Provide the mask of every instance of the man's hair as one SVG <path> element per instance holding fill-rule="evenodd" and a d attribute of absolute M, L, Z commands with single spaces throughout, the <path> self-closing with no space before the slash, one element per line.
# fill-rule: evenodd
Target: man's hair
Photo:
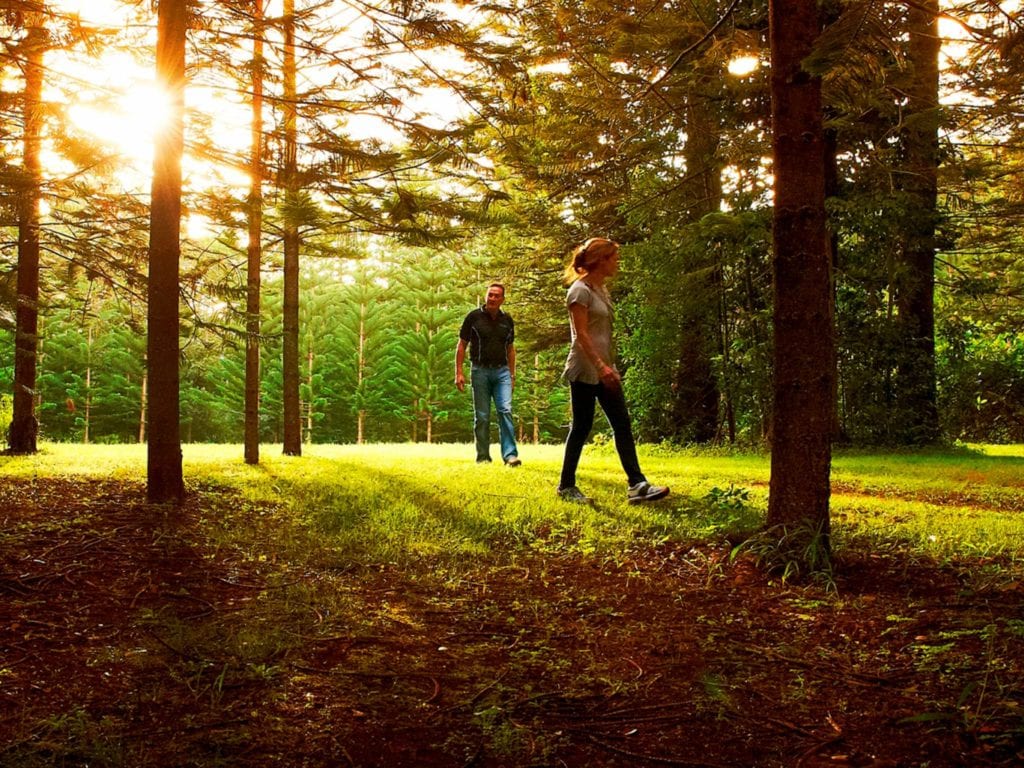
<path fill-rule="evenodd" d="M 487 286 L 487 290 L 485 293 L 489 291 L 491 288 L 496 287 L 501 289 L 503 297 L 505 294 L 505 287 L 503 283 L 497 282 L 492 282 Z"/>

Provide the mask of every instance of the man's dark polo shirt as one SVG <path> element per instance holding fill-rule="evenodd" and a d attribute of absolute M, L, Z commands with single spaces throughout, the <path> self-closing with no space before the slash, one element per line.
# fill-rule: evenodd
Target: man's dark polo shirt
<path fill-rule="evenodd" d="M 477 308 L 466 316 L 459 333 L 460 339 L 469 344 L 470 360 L 475 367 L 499 367 L 508 365 L 507 348 L 514 343 L 514 323 L 511 316 L 499 310 L 494 319 L 484 308 Z"/>

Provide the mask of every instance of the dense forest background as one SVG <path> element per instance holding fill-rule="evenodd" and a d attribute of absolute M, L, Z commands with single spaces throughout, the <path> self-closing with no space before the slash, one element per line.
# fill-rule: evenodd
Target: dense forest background
<path fill-rule="evenodd" d="M 639 435 L 646 441 L 761 444 L 767 440 L 771 401 L 771 186 L 766 3 L 498 2 L 234 1 L 190 4 L 182 262 L 181 422 L 185 441 L 242 441 L 247 331 L 253 222 L 257 221 L 259 269 L 260 438 L 282 440 L 287 248 L 299 253 L 299 367 L 302 439 L 317 442 L 472 440 L 471 405 L 452 385 L 458 324 L 492 280 L 504 281 L 517 330 L 519 376 L 514 411 L 523 440 L 561 441 L 567 424 L 567 392 L 558 379 L 568 340 L 560 272 L 572 244 L 595 234 L 623 243 L 623 270 L 614 285 L 624 380 Z M 941 440 L 1024 441 L 1024 347 L 1021 342 L 1021 92 L 1024 33 L 1017 3 L 973 2 L 936 7 L 929 17 L 943 38 L 935 107 L 921 107 L 914 92 L 928 63 L 907 30 L 915 21 L 904 3 L 825 2 L 826 30 L 808 67 L 824 77 L 837 349 L 836 442 L 911 446 Z M 42 437 L 57 441 L 128 442 L 146 440 L 146 289 L 150 158 L 133 149 L 159 104 L 138 99 L 153 71 L 154 10 L 150 2 L 26 2 L 0 9 L 0 393 L 13 391 L 17 264 L 34 208 L 40 267 L 36 411 Z M 936 205 L 922 206 L 919 179 L 934 175 Z M 912 258 L 921 231 L 928 232 L 926 275 Z M 10 417 L 10 397 L 0 395 L 0 429 Z M 920 152 L 921 136 L 934 136 L 934 151 Z"/>

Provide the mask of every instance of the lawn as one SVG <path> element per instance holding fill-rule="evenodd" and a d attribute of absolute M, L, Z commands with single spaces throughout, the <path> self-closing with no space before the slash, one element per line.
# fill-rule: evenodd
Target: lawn
<path fill-rule="evenodd" d="M 987 766 L 1019 764 L 1024 757 L 1024 448 L 987 446 L 916 453 L 839 453 L 834 459 L 832 513 L 836 566 L 829 578 L 788 582 L 760 566 L 760 547 L 742 543 L 762 525 L 770 466 L 765 455 L 641 448 L 647 476 L 674 489 L 668 500 L 630 507 L 614 453 L 608 445 L 587 447 L 578 481 L 596 504 L 572 505 L 555 496 L 561 448 L 522 446 L 522 468 L 474 464 L 469 445 L 306 446 L 304 457 L 284 457 L 276 446 L 264 446 L 260 467 L 245 466 L 240 446 L 184 446 L 187 501 L 181 509 L 145 504 L 145 451 L 142 447 L 46 445 L 37 457 L 0 457 L 0 650 L 0 766 L 743 766 Z"/>

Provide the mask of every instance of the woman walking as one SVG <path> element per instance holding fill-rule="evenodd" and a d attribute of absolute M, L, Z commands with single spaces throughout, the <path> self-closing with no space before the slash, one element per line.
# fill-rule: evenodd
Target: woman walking
<path fill-rule="evenodd" d="M 630 504 L 661 499 L 669 494 L 669 488 L 649 483 L 640 468 L 620 375 L 615 366 L 613 331 L 614 312 L 606 281 L 617 273 L 619 264 L 619 244 L 604 238 L 591 238 L 575 249 L 566 270 L 566 280 L 571 282 L 566 299 L 570 320 L 571 346 L 563 375 L 570 384 L 572 422 L 566 443 L 558 493 L 563 499 L 586 503 L 591 501 L 576 487 L 576 469 L 593 425 L 596 404 L 600 404 L 613 430 L 615 447 L 627 478 L 627 499 Z"/>

